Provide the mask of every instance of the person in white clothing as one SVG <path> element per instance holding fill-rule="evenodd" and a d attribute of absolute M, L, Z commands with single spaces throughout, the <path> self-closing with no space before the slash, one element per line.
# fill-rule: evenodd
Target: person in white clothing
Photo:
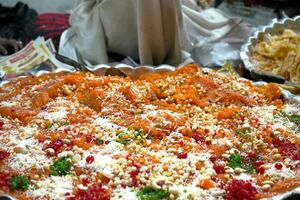
<path fill-rule="evenodd" d="M 155 65 L 166 64 L 176 65 L 184 61 L 188 55 L 184 52 L 192 52 L 195 47 L 207 42 L 215 41 L 228 33 L 240 21 L 226 16 L 216 8 L 210 8 L 203 10 L 196 4 L 194 0 L 95 0 L 81 0 L 72 12 L 70 19 L 71 28 L 64 33 L 61 39 L 60 48 L 59 52 L 63 55 L 70 57 L 78 61 L 88 65 L 95 65 L 110 62 L 108 52 L 130 57 L 131 58 L 141 64 Z"/>

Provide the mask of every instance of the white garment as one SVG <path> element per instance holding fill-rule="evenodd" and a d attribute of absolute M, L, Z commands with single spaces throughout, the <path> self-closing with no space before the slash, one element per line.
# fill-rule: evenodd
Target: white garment
<path fill-rule="evenodd" d="M 82 0 L 73 11 L 70 18 L 71 27 L 62 35 L 59 52 L 64 55 L 86 64 L 94 65 L 108 62 L 107 52 L 117 53 L 125 56 L 129 56 L 135 60 L 139 60 L 141 64 L 159 65 L 160 64 L 169 64 L 176 65 L 184 61 L 183 51 L 191 52 L 197 47 L 208 42 L 212 42 L 221 38 L 232 30 L 239 22 L 239 20 L 234 20 L 226 16 L 218 9 L 210 8 L 202 11 L 192 0 L 105 0 Z"/>

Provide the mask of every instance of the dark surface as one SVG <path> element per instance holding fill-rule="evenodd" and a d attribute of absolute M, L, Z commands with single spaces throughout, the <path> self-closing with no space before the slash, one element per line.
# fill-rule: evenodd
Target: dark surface
<path fill-rule="evenodd" d="M 284 200 L 300 200 L 300 194 L 293 194 L 288 197 L 283 199 Z"/>
<path fill-rule="evenodd" d="M 26 30 L 26 25 L 31 22 L 35 19 L 37 15 L 36 11 L 28 7 L 28 5 L 21 2 L 19 2 L 13 7 L 5 7 L 0 4 L 0 37 L 19 40 L 24 42 L 26 37 L 26 33 L 25 28 Z"/>

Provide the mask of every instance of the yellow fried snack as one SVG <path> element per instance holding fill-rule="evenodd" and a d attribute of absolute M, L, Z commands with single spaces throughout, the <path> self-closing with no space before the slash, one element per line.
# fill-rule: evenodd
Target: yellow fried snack
<path fill-rule="evenodd" d="M 251 61 L 258 70 L 271 72 L 275 74 L 280 75 L 293 82 L 300 82 L 300 37 L 293 31 L 289 29 L 285 29 L 281 35 L 273 36 L 268 37 L 268 41 L 263 41 L 259 43 L 255 46 L 253 51 L 251 55 Z"/>

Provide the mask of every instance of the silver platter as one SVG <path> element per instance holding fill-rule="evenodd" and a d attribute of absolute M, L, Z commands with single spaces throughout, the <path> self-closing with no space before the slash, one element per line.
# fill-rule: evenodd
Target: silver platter
<path fill-rule="evenodd" d="M 118 64 L 112 67 L 119 69 L 130 77 L 136 77 L 142 74 L 152 72 L 158 72 L 156 73 L 173 71 L 176 69 L 174 66 L 166 65 L 161 65 L 157 67 L 149 66 L 139 66 L 135 67 L 128 65 L 122 64 Z M 300 187 L 286 193 L 281 194 L 270 198 L 266 198 L 265 200 L 283 200 L 289 197 L 293 199 L 300 199 Z M 105 74 L 105 72 L 112 66 L 101 64 L 103 65 L 98 65 L 89 70 L 96 74 L 100 76 Z M 282 89 L 282 93 L 285 99 L 290 100 L 300 105 L 300 96 L 293 95 L 293 94 L 286 90 Z M 6 194 L 1 194 L 1 191 L 0 193 L 0 200 L 14 200 L 16 199 Z M 65 69 L 67 68 L 62 68 L 58 67 L 54 72 L 60 72 L 64 71 L 69 72 L 73 72 L 76 70 Z M 47 73 L 51 73 L 47 71 L 39 71 L 38 73 L 34 74 L 34 75 L 38 76 Z M 258 86 L 261 85 L 265 84 L 265 82 L 254 82 L 254 84 Z M 1 82 L 0 83 L 0 87 L 4 84 L 10 81 L 3 81 Z M 207 68 L 203 68 L 203 70 L 208 71 L 212 69 Z M 300 16 L 298 20 L 300 24 Z M 294 195 L 298 195 L 295 198 Z"/>

